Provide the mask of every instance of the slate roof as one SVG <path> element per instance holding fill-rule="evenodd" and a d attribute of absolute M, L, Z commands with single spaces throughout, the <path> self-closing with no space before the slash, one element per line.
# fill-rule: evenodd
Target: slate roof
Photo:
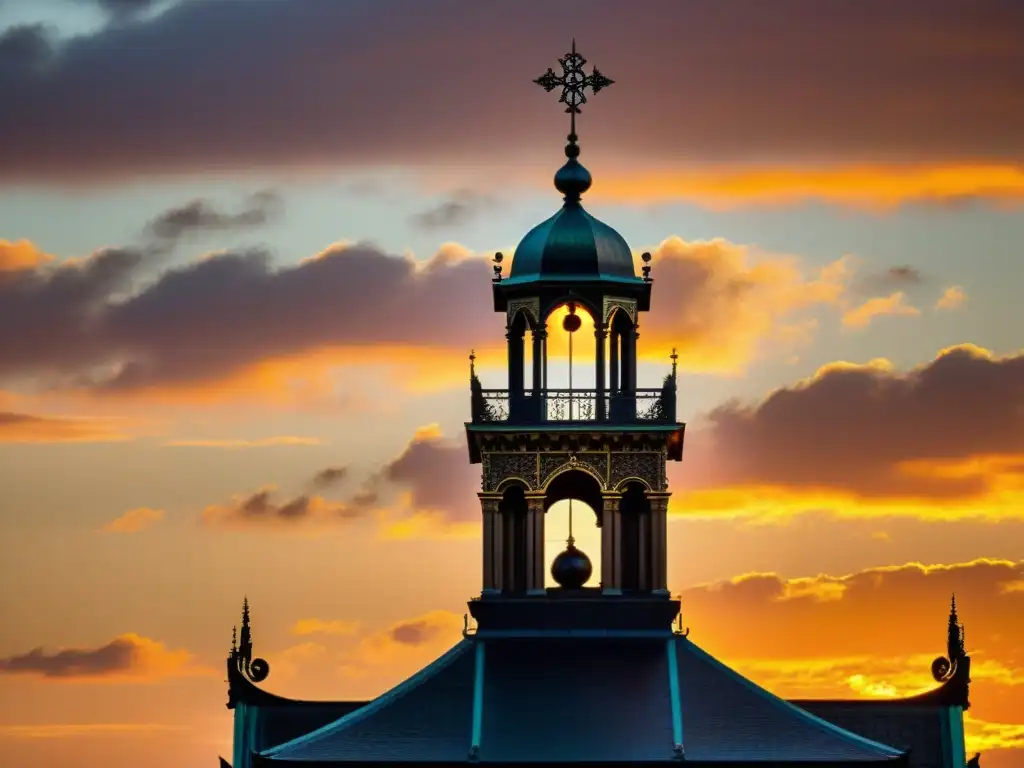
<path fill-rule="evenodd" d="M 927 705 L 913 707 L 904 705 L 901 701 L 873 700 L 857 701 L 810 700 L 793 702 L 806 710 L 849 731 L 871 739 L 887 743 L 908 753 L 908 768 L 944 768 L 944 731 L 948 731 L 948 716 L 946 708 Z"/>
<path fill-rule="evenodd" d="M 463 640 L 430 665 L 372 702 L 335 722 L 263 753 L 263 757 L 271 764 L 306 764 L 310 761 L 360 762 L 465 761 L 469 752 L 473 709 L 474 656 L 472 641 Z"/>
<path fill-rule="evenodd" d="M 755 684 L 729 668 L 688 640 L 679 638 L 677 648 L 685 751 L 687 761 L 744 761 L 771 760 L 778 762 L 796 762 L 805 761 L 867 763 L 894 760 L 901 756 L 901 750 L 855 735 L 792 705 Z"/>
<path fill-rule="evenodd" d="M 845 731 L 770 694 L 729 669 L 683 637 L 666 634 L 656 637 L 544 637 L 524 638 L 480 637 L 465 639 L 430 666 L 366 706 L 307 735 L 261 753 L 255 765 L 321 765 L 339 762 L 466 762 L 472 758 L 484 762 L 621 762 L 672 761 L 680 758 L 674 750 L 676 725 L 670 670 L 675 664 L 683 748 L 687 763 L 780 765 L 795 762 L 806 764 L 905 765 L 903 752 Z"/>

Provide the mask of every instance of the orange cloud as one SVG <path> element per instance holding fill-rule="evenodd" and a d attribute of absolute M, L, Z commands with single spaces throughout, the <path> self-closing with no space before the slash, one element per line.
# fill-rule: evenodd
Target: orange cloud
<path fill-rule="evenodd" d="M 399 667 L 403 669 L 415 667 L 458 641 L 463 625 L 463 617 L 450 611 L 435 610 L 414 618 L 400 621 L 385 629 L 366 636 L 346 657 L 342 667 L 342 673 L 350 677 L 364 677 L 374 669 Z"/>
<path fill-rule="evenodd" d="M 0 273 L 33 270 L 53 262 L 54 256 L 45 253 L 28 240 L 21 240 L 14 242 L 0 239 Z"/>
<path fill-rule="evenodd" d="M 204 524 L 212 527 L 235 528 L 247 528 L 267 526 L 277 529 L 324 525 L 352 519 L 362 514 L 363 510 L 351 505 L 330 501 L 320 496 L 303 494 L 288 500 L 279 502 L 274 500 L 275 486 L 268 486 L 252 494 L 235 496 L 229 503 L 209 506 L 202 511 L 201 518 Z"/>
<path fill-rule="evenodd" d="M 907 564 L 875 567 L 840 576 L 789 577 L 772 573 L 749 573 L 726 581 L 694 585 L 682 591 L 684 611 L 696 639 L 731 657 L 761 659 L 839 659 L 869 655 L 880 658 L 916 655 L 933 658 L 945 645 L 944 623 L 951 593 L 955 593 L 967 631 L 969 650 L 978 662 L 978 677 L 1007 682 L 1005 670 L 1024 671 L 1024 656 L 1015 639 L 1024 635 L 1024 594 L 1005 590 L 1002 585 L 1016 581 L 1024 570 L 1024 561 L 984 559 L 948 564 Z M 747 629 L 750 625 L 764 627 L 754 644 Z M 868 636 L 854 630 L 868 625 L 875 628 Z M 745 620 L 737 623 L 726 618 L 743 615 Z M 929 674 L 927 667 L 914 674 Z M 1018 675 L 1013 684 L 1024 684 Z M 985 665 L 995 661 L 1001 668 Z M 819 599 L 823 592 L 832 599 Z"/>
<path fill-rule="evenodd" d="M 969 751 L 1022 746 L 1019 737 L 1024 724 L 1024 650 L 1018 640 L 1024 636 L 1024 592 L 1005 589 L 1024 575 L 1024 561 L 984 559 L 948 564 L 911 563 L 870 568 L 843 575 L 792 577 L 769 573 L 750 573 L 725 581 L 694 585 L 681 590 L 684 616 L 693 640 L 773 692 L 788 698 L 884 698 L 912 695 L 935 687 L 930 671 L 932 659 L 945 654 L 946 618 L 951 594 L 955 591 L 960 618 L 964 624 L 967 650 L 972 656 L 971 712 L 966 728 Z"/>
<path fill-rule="evenodd" d="M 969 751 L 978 752 L 999 749 L 1024 749 L 1024 723 L 1006 723 L 986 722 L 978 719 L 969 713 L 965 713 L 964 717 L 965 737 Z"/>
<path fill-rule="evenodd" d="M 844 257 L 822 268 L 807 270 L 795 256 L 762 253 L 753 248 L 721 240 L 687 241 L 673 235 L 652 251 L 652 270 L 656 297 L 650 317 L 643 320 L 643 355 L 664 360 L 674 346 L 678 348 L 683 369 L 731 374 L 743 370 L 767 345 L 784 346 L 794 341 L 805 340 L 815 326 L 804 312 L 822 306 L 835 306 L 846 291 L 852 271 L 852 261 Z"/>
<path fill-rule="evenodd" d="M 12 443 L 113 442 L 130 440 L 133 438 L 121 430 L 114 421 L 89 418 L 38 415 L 0 411 L 0 443 Z"/>
<path fill-rule="evenodd" d="M 944 204 L 960 204 L 966 200 L 982 199 L 1015 204 L 1024 199 L 1024 170 L 1015 165 L 999 164 L 840 165 L 829 167 L 746 167 L 736 164 L 731 166 L 697 167 L 647 172 L 620 171 L 599 173 L 591 198 L 619 202 L 661 202 L 675 200 L 693 202 L 711 209 L 725 210 L 746 206 L 773 205 L 794 205 L 810 201 L 819 201 L 885 213 L 903 204 L 917 202 Z"/>
<path fill-rule="evenodd" d="M 46 679 L 72 682 L 152 682 L 174 677 L 215 674 L 208 669 L 198 665 L 191 653 L 185 650 L 169 650 L 162 643 L 133 633 L 128 633 L 119 636 L 106 645 L 93 649 L 66 648 L 50 653 L 39 647 L 26 653 L 0 658 L 0 674 L 33 676 Z"/>
<path fill-rule="evenodd" d="M 11 312 L 12 324 L 0 323 L 0 343 L 11 351 L 0 363 L 0 378 L 27 380 L 67 394 L 206 404 L 271 403 L 279 407 L 386 408 L 375 392 L 383 371 L 393 368 L 402 388 L 422 391 L 466 381 L 468 350 L 476 348 L 481 368 L 504 366 L 503 319 L 490 307 L 488 264 L 454 242 L 445 244 L 426 261 L 384 253 L 364 244 L 337 244 L 299 263 L 276 268 L 265 252 L 218 253 L 166 272 L 143 284 L 138 279 L 150 255 L 131 249 L 104 249 L 84 258 L 21 273 L 22 279 L 0 283 L 0 306 Z M 671 236 L 654 249 L 656 293 L 663 296 L 645 322 L 644 356 L 665 360 L 671 347 L 680 346 L 683 368 L 733 374 L 768 347 L 793 347 L 813 335 L 816 319 L 807 313 L 819 306 L 837 304 L 852 271 L 847 258 L 820 269 L 809 269 L 793 256 L 766 253 L 722 240 L 689 242 Z M 550 352 L 556 357 L 565 353 L 565 334 L 553 328 Z M 254 318 L 249 310 L 254 303 L 274 309 Z M 60 287 L 70 281 L 82 288 L 71 297 Z M 578 344 L 576 355 L 593 355 L 592 344 Z M 13 317 L 32 333 L 14 332 Z M 223 283 L 232 290 L 210 290 Z"/>
<path fill-rule="evenodd" d="M 170 447 L 199 447 L 216 448 L 232 450 L 280 446 L 297 446 L 320 445 L 324 442 L 318 438 L 291 436 L 276 436 L 272 437 L 254 440 L 234 439 L 197 439 L 189 440 L 183 439 L 167 441 L 163 445 Z"/>
<path fill-rule="evenodd" d="M 899 373 L 885 360 L 863 365 L 836 363 L 822 367 L 813 377 L 779 389 L 757 403 L 730 402 L 713 410 L 691 425 L 685 462 L 670 467 L 673 511 L 701 515 L 729 515 L 781 522 L 808 510 L 825 510 L 837 515 L 864 516 L 910 515 L 932 520 L 974 518 L 993 520 L 1021 517 L 1024 509 L 1024 482 L 1019 470 L 1024 464 L 1024 354 L 1000 357 L 970 344 L 944 350 L 930 363 Z M 971 397 L 962 397 L 964 381 L 972 382 Z"/>
<path fill-rule="evenodd" d="M 966 300 L 966 294 L 962 288 L 954 285 L 946 288 L 942 295 L 935 304 L 935 309 L 946 310 L 958 309 Z"/>
<path fill-rule="evenodd" d="M 842 321 L 843 325 L 849 328 L 866 328 L 874 318 L 881 316 L 919 316 L 921 311 L 905 302 L 906 296 L 904 292 L 896 292 L 886 297 L 874 297 L 847 311 L 843 314 Z"/>
<path fill-rule="evenodd" d="M 142 507 L 126 511 L 120 516 L 108 522 L 100 529 L 104 532 L 115 533 L 134 533 L 145 529 L 154 525 L 164 518 L 164 511 Z"/>
<path fill-rule="evenodd" d="M 359 627 L 359 622 L 353 621 L 331 620 L 324 620 L 316 618 L 298 620 L 291 629 L 292 635 L 305 636 L 317 634 L 336 635 L 341 635 L 345 636 L 355 634 Z"/>
<path fill-rule="evenodd" d="M 367 509 L 372 509 L 384 535 L 393 538 L 468 536 L 479 535 L 479 507 L 473 491 L 480 486 L 480 467 L 468 464 L 464 440 L 446 440 L 437 424 L 429 424 L 418 429 L 402 451 L 373 476 L 354 503 Z"/>

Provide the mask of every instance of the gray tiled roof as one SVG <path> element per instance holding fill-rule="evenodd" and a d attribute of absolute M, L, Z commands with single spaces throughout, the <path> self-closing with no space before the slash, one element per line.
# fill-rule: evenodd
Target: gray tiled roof
<path fill-rule="evenodd" d="M 366 706 L 332 724 L 264 753 L 270 760 L 283 762 L 300 761 L 464 761 L 469 754 L 473 699 L 474 659 L 472 642 L 463 640 L 427 668 Z"/>
<path fill-rule="evenodd" d="M 909 752 L 908 768 L 941 768 L 944 764 L 944 720 L 948 719 L 947 708 L 926 705 L 909 707 L 900 700 L 879 700 L 857 701 L 813 700 L 792 702 L 796 705 L 845 729 L 862 736 L 886 743 Z"/>
<path fill-rule="evenodd" d="M 668 671 L 665 639 L 586 639 L 580 640 L 512 639 L 487 641 L 480 760 L 516 761 L 630 761 L 671 759 L 673 745 Z"/>
<path fill-rule="evenodd" d="M 678 638 L 677 649 L 685 753 L 687 760 L 708 761 L 740 761 L 773 760 L 778 762 L 801 761 L 870 762 L 898 758 L 902 754 L 898 750 L 847 732 L 798 708 L 779 698 L 733 671 L 686 639 Z"/>
<path fill-rule="evenodd" d="M 483 762 L 613 762 L 670 761 L 675 758 L 669 643 L 675 646 L 683 743 L 687 762 L 750 762 L 884 763 L 902 756 L 900 752 L 842 730 L 770 694 L 713 659 L 684 638 L 666 634 L 660 637 L 604 638 L 533 637 L 463 640 L 437 662 L 375 701 L 321 729 L 263 753 L 269 763 L 355 762 L 467 761 L 473 744 L 477 645 L 483 643 L 483 657 L 478 759 Z"/>

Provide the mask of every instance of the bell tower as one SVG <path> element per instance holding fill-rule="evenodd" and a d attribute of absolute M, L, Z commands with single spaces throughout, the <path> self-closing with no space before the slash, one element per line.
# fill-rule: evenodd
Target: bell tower
<path fill-rule="evenodd" d="M 554 176 L 554 185 L 563 197 L 562 209 L 527 233 L 516 249 L 508 276 L 501 252 L 494 255 L 493 297 L 495 311 L 505 313 L 508 357 L 507 389 L 483 389 L 471 360 L 471 421 L 466 424 L 471 463 L 482 463 L 483 564 L 481 596 L 469 606 L 481 629 L 607 628 L 666 629 L 679 610 L 667 591 L 666 514 L 669 497 L 665 462 L 682 460 L 684 425 L 676 420 L 676 355 L 660 387 L 645 390 L 636 386 L 639 316 L 649 310 L 652 284 L 649 253 L 642 254 L 642 276 L 637 276 L 631 249 L 618 232 L 588 213 L 580 203 L 593 178 L 579 161 L 580 149 L 574 123 L 588 87 L 594 94 L 613 83 L 595 68 L 588 76 L 574 42 L 572 51 L 559 61 L 563 73 L 548 72 L 535 81 L 549 91 L 559 88 L 571 122 L 564 164 Z M 592 574 L 591 561 L 570 536 L 565 550 L 552 562 L 551 573 L 559 587 L 545 589 L 544 518 L 553 503 L 567 499 L 581 501 L 595 511 L 602 538 L 599 587 L 583 587 Z M 548 325 L 557 315 L 569 344 L 569 387 L 549 386 Z M 593 387 L 574 387 L 572 352 L 593 344 L 593 372 L 584 371 Z M 592 320 L 593 335 L 583 333 L 583 312 Z M 527 371 L 527 340 L 530 345 L 530 365 Z"/>

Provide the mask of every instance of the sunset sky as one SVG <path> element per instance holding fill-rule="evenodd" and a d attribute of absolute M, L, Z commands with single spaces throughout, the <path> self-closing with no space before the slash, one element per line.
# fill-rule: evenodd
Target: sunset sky
<path fill-rule="evenodd" d="M 109 768 L 211 766 L 231 749 L 223 665 L 244 595 L 251 601 L 255 652 L 271 664 L 265 688 L 295 698 L 372 698 L 459 640 L 466 600 L 480 592 L 479 467 L 469 467 L 462 424 L 469 416 L 468 351 L 475 349 L 484 386 L 503 387 L 504 317 L 491 311 L 490 262 L 561 204 L 551 184 L 569 126 L 555 96 L 531 83 L 576 42 L 581 53 L 616 83 L 586 103 L 578 123 L 583 162 L 595 178 L 584 205 L 653 259 L 653 310 L 641 320 L 640 386 L 657 386 L 679 348 L 679 417 L 688 424 L 684 461 L 670 470 L 669 572 L 693 641 L 780 695 L 805 698 L 907 695 L 931 687 L 930 660 L 943 652 L 950 595 L 954 589 L 974 665 L 966 746 L 989 768 L 1024 765 L 1024 49 L 1024 4 L 1017 0 L 836 0 L 712 0 L 563 3 L 442 0 L 0 0 L 0 766 L 22 768 L 77 764 Z M 565 338 L 552 339 L 551 382 L 566 377 Z M 549 561 L 564 534 L 564 512 L 551 512 Z M 574 518 L 580 541 L 594 541 L 593 517 Z"/>

